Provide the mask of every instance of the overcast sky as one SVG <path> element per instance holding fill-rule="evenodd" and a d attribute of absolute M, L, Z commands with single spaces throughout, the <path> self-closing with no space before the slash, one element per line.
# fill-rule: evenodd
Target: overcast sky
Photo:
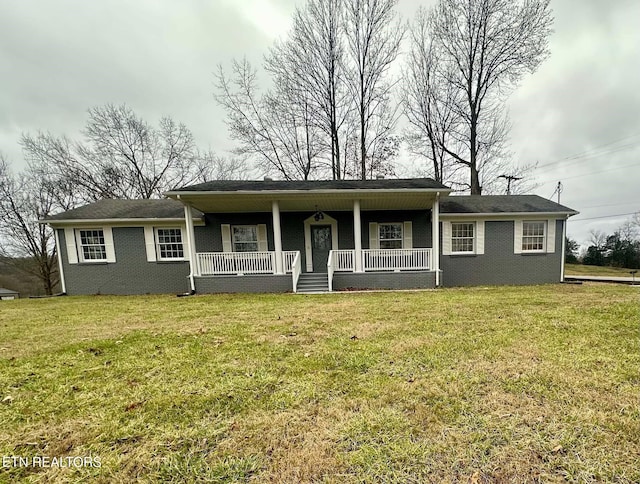
<path fill-rule="evenodd" d="M 19 141 L 21 134 L 40 130 L 79 138 L 88 107 L 126 103 L 145 119 L 155 124 L 162 115 L 169 115 L 191 128 L 199 146 L 224 154 L 233 147 L 224 124 L 224 114 L 213 99 L 213 73 L 217 65 L 245 56 L 258 67 L 273 40 L 285 36 L 294 7 L 305 0 L 77 0 L 0 0 L 0 150 L 8 157 L 15 171 L 24 166 Z M 517 163 L 539 162 L 536 193 L 549 199 L 559 179 L 564 184 L 560 202 L 582 212 L 569 223 L 568 234 L 584 244 L 591 228 L 611 232 L 629 217 L 622 215 L 640 210 L 640 28 L 640 0 L 551 0 L 556 23 L 550 41 L 551 57 L 510 96 L 509 107 L 512 126 L 511 149 Z M 432 4 L 430 0 L 398 0 L 398 11 L 409 21 L 418 6 Z"/>

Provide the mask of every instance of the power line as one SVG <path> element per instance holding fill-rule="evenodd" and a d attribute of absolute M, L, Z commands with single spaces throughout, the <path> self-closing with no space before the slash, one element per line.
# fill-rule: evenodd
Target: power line
<path fill-rule="evenodd" d="M 632 202 L 627 202 L 611 204 L 597 205 L 587 206 L 581 207 L 581 209 L 598 208 L 609 207 L 625 205 L 638 205 L 639 208 L 640 206 L 640 201 L 630 201 Z"/>
<path fill-rule="evenodd" d="M 560 161 L 571 160 L 575 160 L 580 157 L 587 157 L 591 156 L 602 148 L 615 144 L 621 141 L 633 138 L 640 136 L 640 132 L 632 135 L 628 136 L 612 141 L 606 143 L 595 147 L 591 149 L 571 155 L 549 162 L 537 166 L 537 168 L 541 168 L 547 166 L 554 165 Z M 619 151 L 621 148 L 633 146 L 639 143 L 640 141 L 629 144 L 614 148 L 612 152 Z M 606 149 L 604 154 L 609 154 L 605 152 L 610 150 L 607 150 Z"/>
<path fill-rule="evenodd" d="M 600 170 L 593 172 L 566 177 L 562 177 L 563 180 L 567 180 L 581 177 L 593 175 L 612 171 L 639 166 L 640 166 L 640 163 L 637 162 L 632 164 L 607 169 L 603 170 Z M 545 182 L 548 183 L 550 182 Z"/>
<path fill-rule="evenodd" d="M 615 149 L 593 154 L 588 156 L 581 157 L 580 159 L 574 159 L 566 163 L 559 165 L 558 162 L 548 163 L 534 167 L 534 170 L 545 172 L 552 171 L 559 168 L 564 168 L 572 166 L 577 164 L 582 163 L 591 159 L 597 159 L 602 157 L 608 155 L 619 152 L 624 151 L 633 147 L 639 146 L 640 148 L 640 143 L 634 143 L 633 145 L 629 145 L 624 147 L 620 147 Z"/>
<path fill-rule="evenodd" d="M 571 221 L 583 221 L 599 219 L 608 218 L 612 218 L 625 216 L 634 215 L 639 212 L 629 212 L 631 213 L 618 214 L 601 216 L 585 218 L 571 219 Z"/>

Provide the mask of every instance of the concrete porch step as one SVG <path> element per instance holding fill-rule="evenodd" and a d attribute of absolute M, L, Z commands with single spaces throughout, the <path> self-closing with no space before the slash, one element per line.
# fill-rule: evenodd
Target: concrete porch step
<path fill-rule="evenodd" d="M 308 293 L 329 292 L 328 281 L 328 273 L 302 273 L 299 278 L 297 288 L 297 293 Z"/>

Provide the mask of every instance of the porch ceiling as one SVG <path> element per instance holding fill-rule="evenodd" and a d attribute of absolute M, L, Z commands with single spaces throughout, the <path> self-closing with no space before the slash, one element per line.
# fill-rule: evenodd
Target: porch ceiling
<path fill-rule="evenodd" d="M 361 210 L 426 210 L 431 208 L 436 196 L 435 192 L 389 191 L 377 191 L 373 193 L 354 193 L 316 192 L 271 194 L 259 193 L 194 194 L 180 195 L 180 200 L 205 213 L 272 212 L 272 200 L 278 200 L 281 212 L 306 211 L 351 211 L 353 207 L 353 200 L 361 200 Z M 173 194 L 170 198 L 178 198 Z"/>

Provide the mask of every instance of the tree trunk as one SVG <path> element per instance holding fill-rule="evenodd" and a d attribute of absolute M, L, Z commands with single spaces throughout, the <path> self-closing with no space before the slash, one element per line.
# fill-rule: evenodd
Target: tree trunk
<path fill-rule="evenodd" d="M 361 115 L 360 126 L 360 154 L 361 158 L 360 163 L 361 161 L 361 179 L 366 181 L 366 133 L 364 115 Z"/>

